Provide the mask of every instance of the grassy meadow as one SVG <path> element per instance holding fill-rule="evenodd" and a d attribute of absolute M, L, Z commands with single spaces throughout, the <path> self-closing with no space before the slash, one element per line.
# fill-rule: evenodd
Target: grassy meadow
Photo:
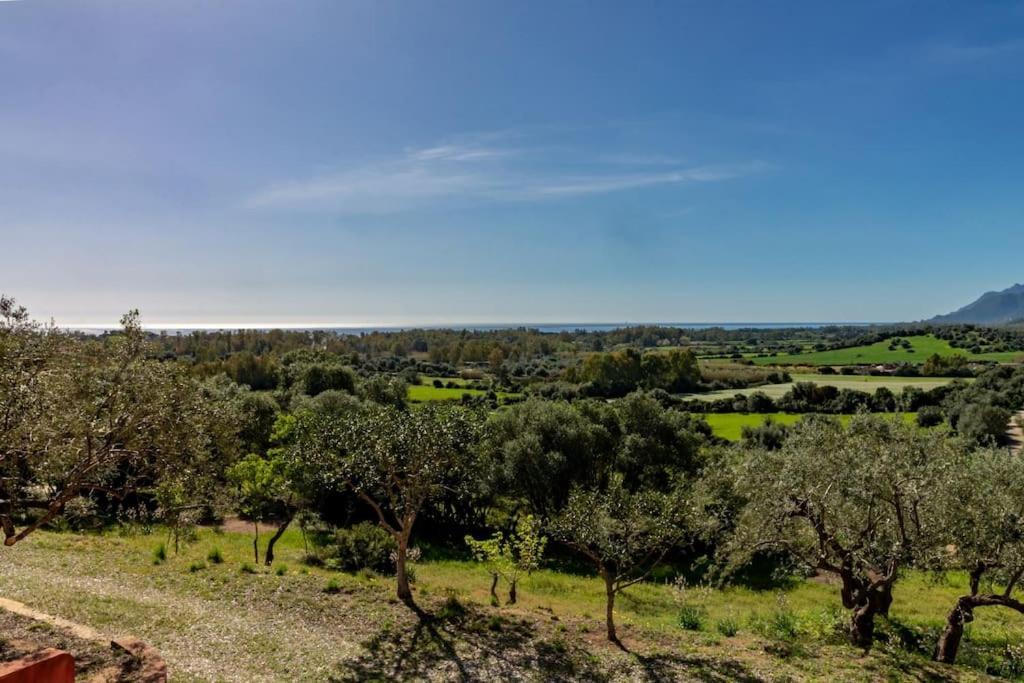
<path fill-rule="evenodd" d="M 470 387 L 468 380 L 457 378 L 438 378 L 425 376 L 421 378 L 421 383 L 417 385 L 409 385 L 407 395 L 409 401 L 417 403 L 436 401 L 460 401 L 464 395 L 477 396 L 485 396 L 487 391 Z M 458 387 L 435 387 L 432 382 L 436 379 L 440 379 L 445 384 L 452 382 L 458 385 Z M 518 397 L 519 394 L 504 392 L 497 392 L 498 401 L 511 397 Z"/>
<path fill-rule="evenodd" d="M 918 378 L 909 377 L 824 375 L 812 373 L 795 373 L 791 375 L 793 383 L 770 384 L 739 389 L 727 389 L 709 392 L 683 395 L 683 398 L 710 401 L 732 398 L 738 394 L 744 396 L 760 392 L 774 399 L 780 398 L 790 391 L 796 382 L 810 382 L 823 386 L 833 386 L 839 389 L 850 389 L 872 393 L 883 386 L 898 395 L 906 386 L 912 386 L 927 390 L 957 381 L 952 378 Z M 971 382 L 972 378 L 958 380 Z"/>
<path fill-rule="evenodd" d="M 790 413 L 709 413 L 702 416 L 708 423 L 716 436 L 726 439 L 735 441 L 741 438 L 743 427 L 756 427 L 761 425 L 769 418 L 777 423 L 791 425 L 800 421 L 806 415 Z M 913 422 L 916 418 L 916 413 L 899 413 L 906 422 Z M 844 425 L 849 423 L 854 415 L 836 415 Z"/>
<path fill-rule="evenodd" d="M 993 352 L 973 354 L 964 349 L 956 349 L 947 342 L 930 335 L 918 335 L 901 338 L 909 341 L 912 349 L 898 347 L 890 351 L 890 340 L 884 340 L 873 344 L 818 352 L 813 351 L 796 354 L 781 353 L 775 356 L 751 357 L 752 362 L 761 365 L 807 365 L 811 366 L 828 365 L 885 364 L 905 362 L 917 364 L 922 363 L 931 355 L 937 354 L 941 356 L 964 355 L 970 360 L 984 361 L 1007 362 L 1024 359 L 1024 352 Z"/>
<path fill-rule="evenodd" d="M 977 679 L 983 667 L 998 673 L 1008 666 L 1001 653 L 1024 638 L 1024 619 L 1008 610 L 985 610 L 969 628 L 960 664 L 955 670 L 926 661 L 931 639 L 967 582 L 961 574 L 935 578 L 912 573 L 898 583 L 890 621 L 882 620 L 880 644 L 867 659 L 843 642 L 846 615 L 840 607 L 837 586 L 827 580 L 805 580 L 769 590 L 742 588 L 692 590 L 682 596 L 665 583 L 654 581 L 629 588 L 618 600 L 616 612 L 625 649 L 614 647 L 602 638 L 603 586 L 594 576 L 542 570 L 522 580 L 517 606 L 489 606 L 489 576 L 478 564 L 459 559 L 429 559 L 415 565 L 416 602 L 432 616 L 424 621 L 392 598 L 393 582 L 389 577 L 331 572 L 302 565 L 303 542 L 297 530 L 289 530 L 279 543 L 279 562 L 271 568 L 253 565 L 250 534 L 201 529 L 195 540 L 156 564 L 153 551 L 167 538 L 163 532 L 103 535 L 42 532 L 4 552 L 0 573 L 5 595 L 36 608 L 90 625 L 110 635 L 129 633 L 146 639 L 163 653 L 175 681 L 475 680 L 500 678 L 526 680 L 910 680 Z M 683 606 L 697 619 L 679 621 Z"/>

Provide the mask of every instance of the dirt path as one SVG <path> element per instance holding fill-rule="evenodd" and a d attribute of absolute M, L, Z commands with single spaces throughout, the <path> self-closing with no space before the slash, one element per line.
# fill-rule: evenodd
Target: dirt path
<path fill-rule="evenodd" d="M 1016 453 L 1020 453 L 1024 447 L 1024 429 L 1019 425 L 1024 424 L 1024 411 L 1021 411 L 1012 417 L 1008 427 L 1007 434 L 1011 444 L 1011 449 Z"/>

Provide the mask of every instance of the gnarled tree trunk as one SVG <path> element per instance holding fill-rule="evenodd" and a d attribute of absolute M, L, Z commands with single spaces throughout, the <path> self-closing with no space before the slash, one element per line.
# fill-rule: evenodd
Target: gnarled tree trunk
<path fill-rule="evenodd" d="M 265 553 L 264 562 L 266 566 L 272 565 L 274 558 L 274 548 L 276 543 L 283 534 L 291 522 L 294 516 L 294 511 L 289 511 L 279 525 L 277 529 L 268 542 Z"/>
<path fill-rule="evenodd" d="M 254 521 L 254 532 L 255 532 L 253 544 L 255 562 L 258 566 L 259 560 L 259 526 L 258 521 Z"/>
<path fill-rule="evenodd" d="M 513 580 L 510 583 L 508 604 L 512 605 L 516 604 L 517 600 L 517 581 Z"/>
<path fill-rule="evenodd" d="M 850 625 L 850 636 L 852 644 L 868 652 L 874 644 L 875 616 L 880 615 L 886 616 L 892 603 L 892 581 L 867 581 L 844 575 L 843 605 L 852 610 Z"/>
<path fill-rule="evenodd" d="M 1024 614 L 1024 604 L 1008 595 L 986 594 L 980 595 L 966 595 L 959 598 L 956 605 L 948 615 L 946 625 L 937 643 L 933 657 L 935 661 L 951 664 L 955 663 L 964 630 L 964 625 L 974 620 L 974 608 L 988 606 L 1004 606 Z"/>
<path fill-rule="evenodd" d="M 964 630 L 964 625 L 974 620 L 972 596 L 962 596 L 947 617 L 947 621 L 937 643 L 933 658 L 936 661 L 951 664 L 955 663 Z"/>
<path fill-rule="evenodd" d="M 490 587 L 490 593 L 493 605 L 497 606 L 499 599 L 496 590 L 499 579 L 499 574 L 496 572 L 492 572 L 492 581 Z"/>

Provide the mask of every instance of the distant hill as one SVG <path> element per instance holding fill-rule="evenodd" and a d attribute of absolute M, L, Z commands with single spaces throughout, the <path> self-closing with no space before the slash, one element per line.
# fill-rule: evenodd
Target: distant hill
<path fill-rule="evenodd" d="M 1024 284 L 1017 284 L 1000 292 L 987 292 L 975 301 L 951 313 L 934 317 L 928 322 L 943 323 L 1000 324 L 1024 320 Z"/>

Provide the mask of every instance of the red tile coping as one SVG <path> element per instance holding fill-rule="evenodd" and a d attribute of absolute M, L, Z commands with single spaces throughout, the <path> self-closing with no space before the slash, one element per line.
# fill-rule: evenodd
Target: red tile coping
<path fill-rule="evenodd" d="M 75 683 L 75 665 L 74 658 L 67 652 L 52 648 L 48 648 L 15 660 L 0 664 L 0 683 Z"/>

